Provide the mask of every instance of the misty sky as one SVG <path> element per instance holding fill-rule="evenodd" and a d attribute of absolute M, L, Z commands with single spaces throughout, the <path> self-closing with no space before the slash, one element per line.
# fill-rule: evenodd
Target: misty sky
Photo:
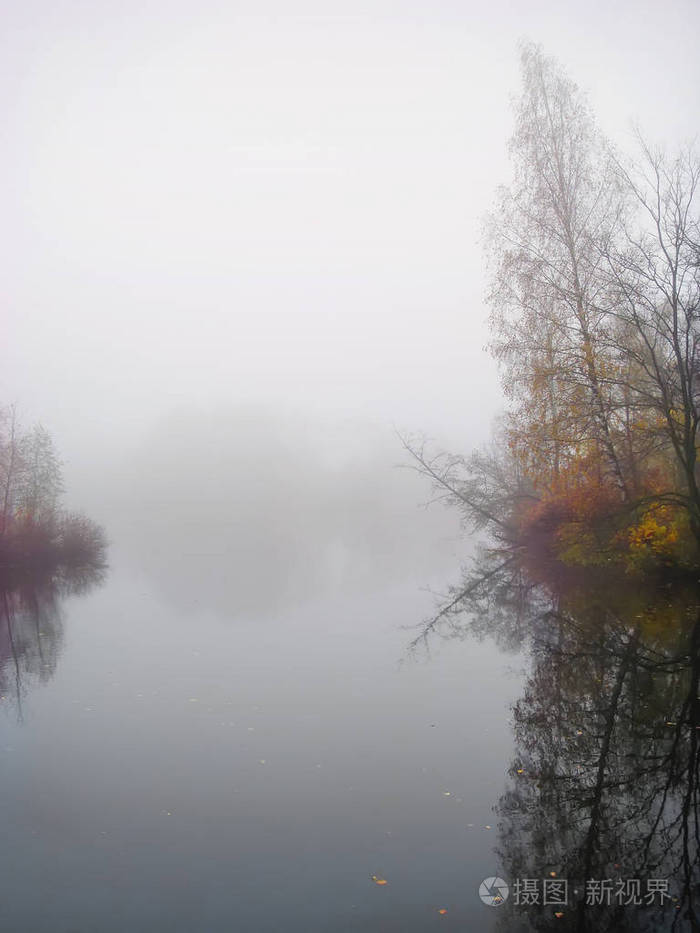
<path fill-rule="evenodd" d="M 2 4 L 2 71 L 3 331 L 0 397 L 50 427 L 68 460 L 124 441 L 173 409 L 255 404 L 364 417 L 435 432 L 466 447 L 484 435 L 500 403 L 494 365 L 486 355 L 483 255 L 478 242 L 480 218 L 493 201 L 495 185 L 508 179 L 506 144 L 513 123 L 508 99 L 519 91 L 517 40 L 524 37 L 540 41 L 588 92 L 604 129 L 625 145 L 634 118 L 655 138 L 673 143 L 695 135 L 700 71 L 697 44 L 700 8 L 694 3 L 511 3 L 263 2 L 40 2 Z"/>

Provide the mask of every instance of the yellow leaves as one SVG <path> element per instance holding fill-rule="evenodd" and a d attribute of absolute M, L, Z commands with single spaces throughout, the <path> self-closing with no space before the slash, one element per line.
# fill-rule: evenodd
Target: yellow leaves
<path fill-rule="evenodd" d="M 632 549 L 650 548 L 658 553 L 662 553 L 678 540 L 678 531 L 671 523 L 671 516 L 669 506 L 659 506 L 654 509 L 648 510 L 637 524 L 629 530 L 629 544 Z"/>
<path fill-rule="evenodd" d="M 677 506 L 668 504 L 654 503 L 642 512 L 634 523 L 618 535 L 618 540 L 622 546 L 626 546 L 628 568 L 632 570 L 643 570 L 650 564 L 666 563 L 683 564 L 684 560 L 694 552 L 687 515 Z"/>
<path fill-rule="evenodd" d="M 685 415 L 682 410 L 674 409 L 670 409 L 668 412 L 669 421 L 670 420 L 679 426 L 683 426 L 685 422 Z"/>
<path fill-rule="evenodd" d="M 621 491 L 601 466 L 595 454 L 574 459 L 562 466 L 558 475 L 538 499 L 531 498 L 519 507 L 517 516 L 518 536 L 534 559 L 556 560 L 570 567 L 622 568 L 630 573 L 645 572 L 655 566 L 666 565 L 691 566 L 696 559 L 697 549 L 687 512 L 681 505 L 669 500 L 666 494 L 673 486 L 672 479 L 660 463 L 640 476 L 637 492 L 640 504 L 636 508 L 623 501 Z"/>

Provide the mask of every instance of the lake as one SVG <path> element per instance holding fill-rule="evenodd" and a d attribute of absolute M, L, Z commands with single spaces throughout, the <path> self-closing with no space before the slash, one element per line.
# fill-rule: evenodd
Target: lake
<path fill-rule="evenodd" d="M 473 554 L 451 511 L 420 507 L 431 494 L 420 477 L 403 469 L 394 436 L 378 430 L 348 441 L 353 432 L 326 427 L 313 441 L 293 431 L 243 418 L 218 436 L 204 427 L 162 431 L 94 484 L 93 508 L 112 540 L 106 581 L 81 591 L 28 583 L 7 593 L 3 612 L 0 815 L 4 830 L 0 925 L 3 930 L 53 933 L 195 931 L 366 931 L 611 929 L 689 929 L 688 900 L 697 890 L 697 837 L 692 841 L 697 779 L 697 673 L 678 633 L 665 641 L 658 613 L 634 642 L 628 625 L 607 620 L 596 630 L 583 609 L 553 618 L 535 614 L 526 639 L 503 623 L 503 592 L 476 624 L 412 652 L 407 648 Z M 661 908 L 583 909 L 571 889 L 567 907 L 515 904 L 515 880 L 572 877 L 584 864 L 590 876 L 665 877 L 673 861 L 676 885 Z M 662 840 L 657 860 L 634 861 L 642 850 L 620 829 L 648 821 L 647 839 Z M 512 894 L 498 910 L 478 897 L 482 880 L 501 876 Z M 654 824 L 653 764 L 668 783 L 663 821 Z M 691 839 L 682 850 L 679 833 L 660 839 L 684 809 Z M 667 610 L 677 622 L 690 605 L 687 596 Z M 591 617 L 600 618 L 600 601 L 591 598 Z M 684 857 L 690 881 L 683 896 Z"/>

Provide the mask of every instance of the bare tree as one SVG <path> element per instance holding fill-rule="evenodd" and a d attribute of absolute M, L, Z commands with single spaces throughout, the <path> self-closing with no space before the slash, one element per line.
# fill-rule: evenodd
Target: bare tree
<path fill-rule="evenodd" d="M 600 299 L 607 282 L 599 243 L 609 242 L 623 205 L 619 178 L 583 95 L 557 64 L 533 44 L 522 48 L 523 94 L 516 113 L 516 129 L 510 145 L 516 171 L 512 186 L 501 191 L 498 209 L 488 221 L 488 239 L 495 263 L 489 296 L 494 353 L 505 365 L 504 390 L 517 401 L 518 424 L 533 472 L 543 478 L 559 472 L 562 462 L 594 448 L 626 498 L 629 490 L 620 453 L 620 429 L 615 385 L 608 378 L 618 363 L 601 338 L 605 322 Z"/>
<path fill-rule="evenodd" d="M 33 524 L 38 522 L 49 523 L 55 515 L 59 497 L 63 489 L 61 466 L 50 435 L 42 425 L 35 425 L 33 429 L 23 437 L 21 442 L 22 460 L 22 468 L 17 485 L 17 508 L 26 523 Z"/>
<path fill-rule="evenodd" d="M 10 405 L 7 411 L 6 419 L 9 423 L 9 428 L 6 436 L 0 438 L 0 474 L 2 485 L 2 512 L 0 518 L 0 536 L 5 536 L 13 505 L 13 495 L 21 462 L 16 411 L 15 405 Z"/>
<path fill-rule="evenodd" d="M 606 312 L 611 321 L 609 345 L 628 361 L 627 374 L 622 383 L 638 420 L 642 419 L 648 435 L 654 435 L 676 462 L 679 486 L 683 490 L 696 534 L 700 537 L 700 491 L 697 474 L 697 433 L 700 419 L 698 378 L 700 374 L 700 234 L 697 191 L 700 180 L 700 161 L 687 149 L 671 160 L 638 136 L 643 160 L 628 168 L 617 162 L 618 173 L 637 209 L 616 240 L 605 244 L 604 252 L 610 283 Z"/>

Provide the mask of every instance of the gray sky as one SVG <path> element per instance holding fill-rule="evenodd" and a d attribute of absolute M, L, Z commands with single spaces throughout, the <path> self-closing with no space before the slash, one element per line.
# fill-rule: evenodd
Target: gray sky
<path fill-rule="evenodd" d="M 255 403 L 375 419 L 435 433 L 466 448 L 484 435 L 500 403 L 494 366 L 486 354 L 483 257 L 478 240 L 480 218 L 509 172 L 505 146 L 513 124 L 508 98 L 518 92 L 517 39 L 540 41 L 588 92 L 604 129 L 624 144 L 634 118 L 653 136 L 672 144 L 695 134 L 700 70 L 697 47 L 700 8 L 694 3 L 491 3 L 283 2 L 43 2 L 3 3 L 1 94 L 5 143 L 2 149 L 3 326 L 0 396 L 49 426 L 67 459 L 139 433 L 172 409 Z"/>

